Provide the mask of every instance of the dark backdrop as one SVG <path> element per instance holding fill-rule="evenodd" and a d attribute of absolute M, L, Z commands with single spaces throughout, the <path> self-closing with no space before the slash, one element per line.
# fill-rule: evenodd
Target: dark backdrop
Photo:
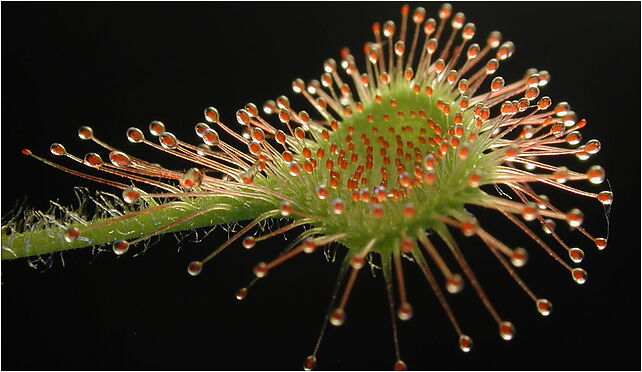
<path fill-rule="evenodd" d="M 49 143 L 60 141 L 72 152 L 82 154 L 95 147 L 76 139 L 77 126 L 91 124 L 99 137 L 124 149 L 181 168 L 184 164 L 127 143 L 123 133 L 130 125 L 145 127 L 150 120 L 162 120 L 177 136 L 194 142 L 193 126 L 206 106 L 216 105 L 227 122 L 234 122 L 234 111 L 247 102 L 259 103 L 289 92 L 292 78 L 318 79 L 324 58 L 336 57 L 341 47 L 349 45 L 361 61 L 360 51 L 374 21 L 398 20 L 399 4 L 365 3 L 223 3 L 122 3 L 116 4 L 2 3 L 2 213 L 8 212 L 16 201 L 28 195 L 27 204 L 45 209 L 50 199 L 73 205 L 72 185 L 99 187 L 55 170 L 18 154 L 25 145 L 48 158 Z M 589 282 L 583 286 L 574 285 L 568 274 L 532 245 L 532 262 L 521 271 L 534 290 L 555 303 L 554 313 L 544 320 L 478 241 L 463 241 L 465 252 L 500 313 L 517 325 L 518 334 L 510 344 L 499 339 L 494 323 L 469 288 L 450 302 L 465 330 L 475 341 L 474 351 L 466 356 L 458 350 L 454 332 L 416 269 L 407 269 L 416 317 L 400 327 L 402 354 L 411 369 L 639 369 L 640 342 L 639 146 L 640 3 L 540 3 L 462 3 L 453 5 L 477 25 L 479 43 L 495 28 L 518 46 L 513 58 L 499 70 L 510 82 L 531 66 L 550 70 L 553 79 L 543 93 L 557 101 L 568 100 L 578 115 L 590 121 L 583 138 L 600 138 L 604 151 L 592 160 L 605 166 L 615 193 L 609 247 L 601 253 L 577 233 L 568 241 L 585 249 Z M 249 282 L 254 263 L 274 257 L 285 243 L 280 237 L 248 253 L 237 244 L 216 259 L 198 278 L 187 277 L 185 266 L 227 238 L 219 229 L 203 242 L 178 245 L 173 237 L 165 237 L 145 255 L 120 257 L 81 250 L 54 257 L 54 267 L 44 272 L 29 268 L 26 260 L 2 263 L 2 369 L 298 369 L 313 347 L 339 267 L 326 262 L 321 255 L 299 258 L 277 269 L 255 287 L 243 304 L 232 298 L 235 290 Z M 330 328 L 319 355 L 321 369 L 390 369 L 394 359 L 383 281 L 362 273 L 348 308 L 349 321 L 340 329 Z M 604 216 L 597 202 L 568 197 L 586 212 L 588 228 L 602 236 Z M 511 244 L 529 240 L 515 231 L 490 230 Z M 500 217 L 480 211 L 482 224 L 501 226 Z M 440 4 L 422 3 L 428 14 L 434 17 Z M 571 159 L 569 165 L 583 171 L 587 167 Z"/>

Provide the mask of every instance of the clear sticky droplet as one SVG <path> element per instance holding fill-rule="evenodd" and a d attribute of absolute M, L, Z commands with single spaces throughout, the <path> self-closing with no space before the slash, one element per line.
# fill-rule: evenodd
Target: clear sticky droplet
<path fill-rule="evenodd" d="M 125 240 L 118 240 L 112 245 L 112 249 L 115 254 L 119 256 L 124 254 L 128 251 L 130 244 L 130 243 Z"/>
<path fill-rule="evenodd" d="M 278 107 L 282 109 L 289 109 L 290 107 L 290 102 L 286 95 L 282 95 L 278 97 L 277 96 L 276 102 Z"/>
<path fill-rule="evenodd" d="M 512 339 L 513 339 L 514 336 L 516 331 L 514 325 L 508 321 L 504 321 L 500 323 L 499 328 L 500 337 L 504 340 L 508 341 Z"/>
<path fill-rule="evenodd" d="M 124 167 L 131 166 L 132 162 L 129 156 L 126 154 L 122 152 L 118 151 L 113 151 L 109 154 L 109 158 L 111 162 L 114 166 L 120 167 Z"/>
<path fill-rule="evenodd" d="M 197 154 L 200 156 L 205 156 L 207 155 L 209 151 L 211 151 L 210 147 L 204 143 L 202 143 L 198 145 Z"/>
<path fill-rule="evenodd" d="M 75 227 L 70 227 L 65 231 L 64 235 L 64 239 L 67 243 L 71 243 L 75 241 L 79 238 L 80 234 L 80 231 Z"/>
<path fill-rule="evenodd" d="M 235 295 L 236 299 L 240 301 L 245 299 L 248 291 L 247 288 L 242 288 L 237 291 L 236 291 Z"/>
<path fill-rule="evenodd" d="M 316 189 L 317 197 L 322 200 L 326 199 L 329 195 L 329 192 L 326 186 L 324 185 L 318 185 Z"/>
<path fill-rule="evenodd" d="M 179 181 L 180 186 L 185 189 L 189 190 L 195 187 L 199 187 L 202 183 L 204 177 L 204 173 L 200 169 L 196 168 L 192 168 L 187 171 Z"/>
<path fill-rule="evenodd" d="M 603 238 L 596 238 L 595 240 L 596 248 L 597 246 L 598 250 L 602 250 L 606 248 L 607 246 L 607 239 Z"/>
<path fill-rule="evenodd" d="M 556 171 L 552 173 L 551 177 L 557 182 L 562 184 L 566 182 L 568 179 L 569 175 L 569 171 L 567 167 L 563 166 L 560 166 Z"/>
<path fill-rule="evenodd" d="M 250 249 L 254 247 L 256 243 L 256 239 L 252 236 L 247 236 L 243 239 L 242 243 L 243 247 L 247 249 Z"/>
<path fill-rule="evenodd" d="M 251 117 L 255 117 L 258 116 L 258 109 L 256 105 L 252 103 L 247 103 L 244 107 L 245 110 L 249 113 Z"/>
<path fill-rule="evenodd" d="M 590 168 L 589 169 L 586 174 L 586 175 L 591 183 L 596 184 L 601 184 L 605 179 L 606 178 L 604 169 L 600 166 L 599 165 L 595 165 Z"/>
<path fill-rule="evenodd" d="M 93 130 L 91 127 L 87 126 L 81 126 L 78 131 L 78 135 L 80 139 L 85 140 L 89 140 L 93 138 Z"/>
<path fill-rule="evenodd" d="M 526 221 L 531 221 L 535 220 L 538 216 L 538 207 L 536 203 L 531 202 L 527 204 L 523 207 L 522 214 L 522 218 Z"/>
<path fill-rule="evenodd" d="M 579 209 L 575 208 L 567 212 L 566 216 L 568 224 L 572 227 L 578 227 L 582 224 L 583 220 L 583 214 Z"/>
<path fill-rule="evenodd" d="M 156 137 L 160 136 L 164 131 L 165 133 L 165 126 L 162 122 L 158 121 L 151 121 L 149 125 L 149 131 L 152 135 Z"/>
<path fill-rule="evenodd" d="M 334 213 L 338 215 L 343 214 L 343 213 L 345 210 L 345 206 L 342 200 L 340 199 L 334 199 L 331 204 L 333 213 Z"/>
<path fill-rule="evenodd" d="M 545 299 L 538 299 L 536 302 L 536 306 L 539 313 L 543 316 L 548 316 L 551 314 L 553 306 L 551 302 L 549 300 Z"/>
<path fill-rule="evenodd" d="M 601 149 L 601 142 L 596 139 L 592 139 L 587 142 L 584 146 L 584 148 L 587 153 L 592 155 L 598 153 Z"/>
<path fill-rule="evenodd" d="M 550 235 L 554 231 L 556 227 L 556 223 L 554 220 L 550 219 L 545 219 L 543 225 L 542 223 L 542 228 L 545 233 Z"/>
<path fill-rule="evenodd" d="M 462 291 L 464 286 L 464 281 L 460 274 L 453 274 L 451 277 L 446 280 L 446 288 L 449 293 L 454 294 L 458 293 Z"/>
<path fill-rule="evenodd" d="M 463 222 L 460 228 L 461 231 L 464 236 L 469 237 L 475 235 L 476 231 L 476 223 L 469 221 L 465 221 L 467 222 Z"/>
<path fill-rule="evenodd" d="M 539 209 L 543 210 L 547 209 L 547 202 L 548 204 L 550 200 L 549 197 L 543 194 L 537 196 L 539 200 L 537 201 L 538 207 Z"/>
<path fill-rule="evenodd" d="M 491 90 L 492 92 L 496 92 L 503 88 L 505 84 L 505 79 L 499 76 L 493 79 L 491 83 Z"/>
<path fill-rule="evenodd" d="M 342 308 L 338 308 L 333 311 L 333 312 L 330 317 L 330 323 L 334 326 L 340 326 L 344 324 L 346 316 L 344 311 Z"/>
<path fill-rule="evenodd" d="M 209 125 L 200 122 L 195 125 L 195 132 L 199 138 L 202 138 L 205 131 L 205 130 L 210 129 Z"/>
<path fill-rule="evenodd" d="M 66 154 L 67 153 L 66 150 L 62 144 L 57 143 L 53 143 L 50 147 L 50 150 L 52 154 L 58 156 L 62 156 Z"/>
<path fill-rule="evenodd" d="M 166 149 L 176 149 L 178 146 L 178 141 L 175 135 L 169 132 L 163 132 L 159 137 L 159 141 L 162 147 Z"/>
<path fill-rule="evenodd" d="M 213 107 L 209 107 L 204 110 L 204 115 L 207 122 L 214 123 L 219 122 L 220 117 L 219 113 L 217 109 Z"/>
<path fill-rule="evenodd" d="M 583 284 L 586 282 L 588 275 L 586 271 L 584 269 L 580 268 L 574 268 L 571 273 L 574 281 L 579 284 Z"/>
<path fill-rule="evenodd" d="M 301 168 L 297 162 L 295 161 L 294 161 L 290 163 L 288 167 L 289 174 L 294 177 L 298 176 L 301 172 Z"/>
<path fill-rule="evenodd" d="M 489 34 L 489 35 L 487 39 L 487 44 L 492 48 L 497 48 L 502 40 L 502 36 L 500 32 L 498 31 L 494 31 Z"/>
<path fill-rule="evenodd" d="M 403 207 L 403 216 L 407 219 L 411 219 L 415 216 L 416 210 L 416 209 L 413 203 L 406 203 Z"/>
<path fill-rule="evenodd" d="M 282 201 L 280 204 L 279 208 L 282 216 L 289 216 L 292 212 L 293 209 L 292 208 L 291 204 L 287 201 Z"/>
<path fill-rule="evenodd" d="M 515 50 L 515 45 L 511 41 L 507 41 L 501 45 L 498 50 L 496 54 L 496 58 L 500 60 L 505 60 L 511 57 Z"/>
<path fill-rule="evenodd" d="M 126 132 L 126 136 L 129 142 L 134 143 L 139 143 L 144 141 L 144 136 L 143 132 L 139 129 L 134 127 L 130 127 Z"/>
<path fill-rule="evenodd" d="M 202 262 L 198 261 L 193 261 L 188 265 L 187 270 L 188 274 L 192 276 L 196 276 L 200 274 L 202 270 L 203 266 Z"/>
<path fill-rule="evenodd" d="M 244 109 L 238 109 L 236 113 L 236 119 L 239 124 L 244 126 L 248 126 L 250 123 L 250 119 L 251 117 L 249 113 Z"/>
<path fill-rule="evenodd" d="M 575 263 L 580 263 L 583 261 L 584 257 L 584 251 L 579 248 L 571 248 L 568 253 L 571 260 Z"/>
<path fill-rule="evenodd" d="M 573 145 L 578 145 L 581 141 L 582 137 L 580 132 L 578 131 L 574 131 L 566 135 L 565 139 L 568 144 Z"/>
<path fill-rule="evenodd" d="M 398 318 L 403 321 L 406 321 L 411 319 L 413 315 L 413 309 L 410 303 L 406 302 L 400 305 L 398 309 L 397 314 Z"/>
<path fill-rule="evenodd" d="M 401 360 L 399 360 L 395 363 L 394 368 L 394 370 L 397 371 L 405 371 L 407 370 L 407 366 L 405 362 Z"/>
<path fill-rule="evenodd" d="M 253 271 L 255 275 L 257 278 L 261 278 L 266 276 L 268 272 L 267 265 L 265 262 L 260 262 L 255 266 Z"/>
<path fill-rule="evenodd" d="M 268 115 L 275 113 L 278 109 L 275 101 L 271 100 L 269 100 L 265 102 L 263 106 L 263 112 Z"/>
<path fill-rule="evenodd" d="M 579 160 L 584 161 L 589 159 L 590 157 L 590 155 L 585 150 L 585 146 L 580 146 L 579 149 L 580 151 L 576 153 L 576 156 Z"/>
<path fill-rule="evenodd" d="M 459 338 L 459 346 L 462 351 L 467 353 L 471 351 L 473 345 L 473 341 L 472 340 L 469 336 L 465 335 L 461 335 Z"/>
<path fill-rule="evenodd" d="M 303 367 L 305 371 L 309 371 L 314 369 L 317 363 L 317 361 L 316 356 L 312 355 L 311 355 L 307 357 L 304 362 Z"/>
<path fill-rule="evenodd" d="M 559 102 L 555 107 L 554 111 L 557 117 L 562 117 L 568 114 L 570 110 L 570 105 L 566 102 Z"/>
<path fill-rule="evenodd" d="M 317 248 L 317 245 L 312 238 L 307 238 L 302 244 L 303 249 L 304 253 L 309 254 L 313 253 Z"/>
<path fill-rule="evenodd" d="M 132 187 L 127 187 L 127 188 L 123 190 L 122 195 L 123 200 L 128 204 L 132 204 L 138 201 L 140 197 L 140 192 L 134 188 Z"/>
<path fill-rule="evenodd" d="M 201 138 L 202 138 L 204 143 L 210 146 L 217 146 L 219 143 L 219 137 L 218 133 L 214 130 L 210 128 L 204 130 Z"/>
<path fill-rule="evenodd" d="M 613 200 L 613 193 L 610 191 L 603 191 L 599 193 L 598 192 L 597 199 L 604 205 L 611 205 Z"/>
<path fill-rule="evenodd" d="M 101 166 L 105 163 L 104 162 L 99 154 L 95 153 L 88 153 L 84 156 L 83 163 L 86 165 L 93 167 L 97 167 Z"/>
<path fill-rule="evenodd" d="M 526 264 L 528 259 L 528 254 L 527 252 L 524 248 L 518 247 L 514 249 L 512 254 L 510 258 L 512 264 L 516 267 L 522 267 Z"/>

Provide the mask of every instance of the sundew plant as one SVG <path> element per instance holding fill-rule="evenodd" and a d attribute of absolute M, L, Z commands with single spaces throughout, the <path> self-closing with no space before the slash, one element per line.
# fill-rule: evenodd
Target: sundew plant
<path fill-rule="evenodd" d="M 319 72 L 309 77 L 288 71 L 287 92 L 261 100 L 261 84 L 241 82 L 240 76 L 227 72 L 225 63 L 234 63 L 236 52 L 219 47 L 215 38 L 227 35 L 215 29 L 213 42 L 202 45 L 202 52 L 219 78 L 211 87 L 213 91 L 228 90 L 227 95 L 248 94 L 248 103 L 226 108 L 215 101 L 204 105 L 189 127 L 160 117 L 141 122 L 131 119 L 102 128 L 87 118 L 78 123 L 77 136 L 93 147 L 75 147 L 67 134 L 60 133 L 44 151 L 25 141 L 21 153 L 33 159 L 19 159 L 29 171 L 50 166 L 63 173 L 38 181 L 30 174 L 29 182 L 40 182 L 44 191 L 62 177 L 76 177 L 97 193 L 76 188 L 77 201 L 69 205 L 53 200 L 50 209 L 32 210 L 21 204 L 3 220 L 2 259 L 24 261 L 39 270 L 57 270 L 78 248 L 92 247 L 91 260 L 128 260 L 131 269 L 157 249 L 180 248 L 180 258 L 171 263 L 186 271 L 180 286 L 198 285 L 202 318 L 192 318 L 193 336 L 207 347 L 209 334 L 228 321 L 241 337 L 249 325 L 232 313 L 224 313 L 215 305 L 224 300 L 209 295 L 208 288 L 235 276 L 237 306 L 280 307 L 269 295 L 270 291 L 288 292 L 290 284 L 306 292 L 302 279 L 281 277 L 278 287 L 270 286 L 270 279 L 289 266 L 316 273 L 328 268 L 334 277 L 323 291 L 326 303 L 317 309 L 318 323 L 305 338 L 302 328 L 288 341 L 308 346 L 299 359 L 303 369 L 326 368 L 323 363 L 353 346 L 342 329 L 363 316 L 370 320 L 368 328 L 383 328 L 375 354 L 387 353 L 379 368 L 430 368 L 430 362 L 417 356 L 418 336 L 406 337 L 417 317 L 427 313 L 424 334 L 459 351 L 461 359 L 477 352 L 478 344 L 518 340 L 522 336 L 519 319 L 540 324 L 540 319 L 518 315 L 526 312 L 550 318 L 560 310 L 546 287 L 587 285 L 592 279 L 583 262 L 610 246 L 608 215 L 615 195 L 600 160 L 603 143 L 583 133 L 597 124 L 572 106 L 572 90 L 561 100 L 547 90 L 555 81 L 554 67 L 518 59 L 521 45 L 508 34 L 478 25 L 473 13 L 465 14 L 451 4 L 400 6 L 386 18 L 363 22 L 370 35 L 346 47 L 341 41 L 334 57 L 319 60 Z M 257 67 L 238 74 L 260 75 L 259 82 L 282 68 L 281 58 L 305 64 L 316 39 L 309 36 L 311 42 L 294 44 L 283 36 L 272 39 L 274 55 L 247 55 Z M 281 307 L 270 331 L 261 335 L 267 343 L 302 315 L 297 305 Z M 332 28 L 318 30 L 315 37 L 330 39 L 343 25 L 327 15 Z M 364 295 L 367 280 L 380 286 L 381 302 Z M 253 48 L 253 38 L 237 39 L 238 48 Z M 486 285 L 484 276 L 503 278 L 503 283 Z M 225 345 L 214 342 L 212 354 L 224 354 Z M 105 103 L 94 110 L 97 117 L 111 108 Z M 372 340 L 365 332 L 354 338 L 363 344 Z M 114 286 L 127 286 L 114 271 Z M 521 64 L 504 75 L 504 66 Z M 405 355 L 407 348 L 413 350 L 411 363 Z M 174 321 L 168 311 L 165 327 Z M 123 133 L 118 142 L 111 132 Z M 289 362 L 275 368 L 293 368 Z M 130 309 L 131 316 L 146 316 Z M 431 297 L 430 307 L 422 298 Z"/>

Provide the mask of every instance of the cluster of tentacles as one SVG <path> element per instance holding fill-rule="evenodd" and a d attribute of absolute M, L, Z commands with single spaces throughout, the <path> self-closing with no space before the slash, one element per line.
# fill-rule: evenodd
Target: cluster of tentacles
<path fill-rule="evenodd" d="M 106 162 L 95 152 L 77 158 L 58 143 L 51 146 L 52 153 L 126 181 L 118 181 L 67 168 L 37 156 L 27 149 L 22 152 L 63 171 L 122 190 L 122 200 L 139 208 L 110 218 L 89 221 L 78 218 L 65 226 L 40 229 L 33 228 L 2 237 L 3 259 L 112 242 L 115 254 L 124 255 L 131 246 L 159 234 L 245 220 L 252 220 L 206 257 L 192 262 L 187 269 L 192 276 L 200 273 L 205 263 L 239 239 L 248 250 L 262 241 L 301 226 L 309 226 L 275 260 L 254 266 L 255 280 L 237 292 L 237 299 L 244 299 L 250 286 L 277 266 L 301 253 L 311 253 L 336 241 L 347 248 L 337 287 L 319 338 L 304 367 L 312 370 L 327 323 L 338 326 L 345 322 L 347 303 L 358 273 L 375 254 L 380 260 L 390 303 L 397 361 L 394 369 L 406 369 L 400 353 L 394 315 L 404 322 L 414 313 L 405 289 L 403 256 L 412 257 L 429 282 L 459 338 L 459 346 L 465 353 L 472 348 L 472 339 L 463 332 L 444 295 L 440 279 L 448 293 L 459 293 L 467 280 L 497 324 L 501 338 L 511 340 L 516 327 L 502 318 L 493 306 L 452 236 L 452 230 L 480 238 L 545 317 L 552 311 L 552 304 L 531 291 L 513 268 L 525 265 L 528 256 L 525 248 L 511 248 L 485 230 L 463 206 L 473 204 L 498 211 L 541 248 L 580 284 L 586 282 L 587 272 L 572 265 L 582 262 L 584 252 L 567 244 L 555 231 L 555 220 L 562 221 L 591 240 L 601 250 L 608 240 L 594 237 L 582 227 L 583 213 L 577 209 L 564 212 L 556 208 L 545 195 L 538 195 L 529 185 L 540 183 L 610 205 L 613 197 L 610 191 L 595 193 L 568 186 L 568 182 L 586 180 L 599 185 L 606 177 L 599 165 L 580 173 L 542 161 L 550 157 L 570 156 L 585 160 L 602 148 L 597 139 L 582 143 L 580 131 L 585 125 L 564 101 L 554 106 L 550 97 L 540 97 L 540 89 L 551 79 L 547 71 L 528 70 L 522 79 L 507 84 L 501 76 L 494 77 L 500 65 L 514 54 L 515 45 L 493 31 L 482 46 L 472 42 L 476 29 L 461 13 L 453 14 L 450 4 L 443 4 L 436 19 L 426 17 L 424 8 L 402 7 L 400 28 L 393 21 L 372 25 L 374 41 L 363 45 L 365 63 L 359 64 L 349 49 L 342 49 L 340 63 L 328 58 L 319 81 L 293 80 L 292 89 L 313 107 L 315 114 L 295 110 L 285 95 L 264 104 L 261 111 L 251 102 L 235 113 L 241 133 L 223 123 L 216 108 L 206 108 L 203 121 L 194 127 L 202 143 L 196 146 L 175 138 L 159 120 L 149 123 L 149 132 L 159 143 L 151 142 L 139 128 L 127 129 L 127 140 L 140 143 L 195 164 L 188 170 L 172 170 L 126 153 L 99 140 L 89 126 L 80 127 L 79 138 L 92 141 L 110 151 Z M 282 228 L 259 235 L 251 233 L 264 221 L 276 218 L 291 221 Z M 538 224 L 559 248 L 550 246 L 527 223 Z M 494 196 L 480 188 L 486 185 L 501 186 L 504 192 Z M 449 267 L 442 255 L 451 254 L 460 268 Z M 442 247 L 432 242 L 436 236 L 446 244 Z M 266 120 L 272 114 L 279 120 Z M 225 142 L 219 134 L 233 141 Z"/>

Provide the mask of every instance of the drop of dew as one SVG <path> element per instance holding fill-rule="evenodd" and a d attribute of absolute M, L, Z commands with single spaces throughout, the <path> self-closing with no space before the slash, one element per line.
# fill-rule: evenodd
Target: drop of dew
<path fill-rule="evenodd" d="M 119 256 L 124 254 L 128 251 L 130 244 L 130 243 L 124 240 L 118 240 L 113 244 L 112 249 L 115 254 Z"/>
<path fill-rule="evenodd" d="M 317 361 L 316 356 L 312 355 L 309 355 L 304 362 L 303 367 L 305 371 L 309 371 L 314 369 L 316 365 Z"/>
<path fill-rule="evenodd" d="M 587 278 L 588 275 L 586 271 L 580 268 L 575 268 L 573 269 L 572 270 L 572 276 L 575 282 L 579 284 L 583 284 L 586 282 Z"/>
<path fill-rule="evenodd" d="M 512 339 L 514 337 L 515 333 L 515 328 L 513 324 L 507 321 L 504 321 L 500 323 L 499 328 L 499 332 L 502 339 L 508 341 Z"/>
<path fill-rule="evenodd" d="M 199 261 L 193 261 L 188 265 L 187 270 L 188 274 L 192 276 L 196 276 L 200 274 L 202 270 L 203 264 Z"/>
<path fill-rule="evenodd" d="M 80 233 L 78 229 L 74 227 L 70 227 L 65 231 L 64 236 L 64 240 L 69 243 L 71 243 L 77 240 L 80 235 Z"/>
<path fill-rule="evenodd" d="M 461 335 L 459 338 L 459 346 L 462 351 L 467 353 L 468 352 L 472 349 L 473 342 L 471 338 L 469 336 L 465 335 Z"/>
<path fill-rule="evenodd" d="M 579 248 L 571 248 L 569 251 L 569 256 L 571 260 L 575 263 L 581 263 L 584 258 L 584 251 Z"/>
<path fill-rule="evenodd" d="M 538 299 L 536 302 L 536 306 L 539 313 L 544 316 L 549 316 L 552 311 L 553 304 L 548 300 L 546 299 Z"/>

